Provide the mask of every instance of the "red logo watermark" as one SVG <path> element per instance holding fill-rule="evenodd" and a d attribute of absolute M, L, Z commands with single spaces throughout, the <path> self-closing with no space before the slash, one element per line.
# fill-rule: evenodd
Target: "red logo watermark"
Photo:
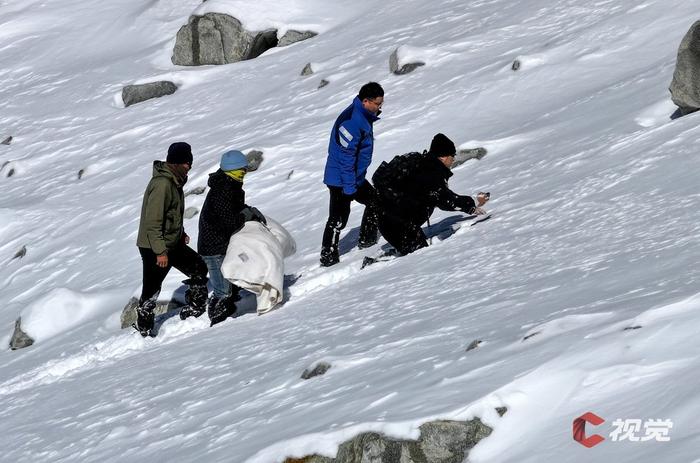
<path fill-rule="evenodd" d="M 673 421 L 669 419 L 648 419 L 644 421 L 641 419 L 617 419 L 612 422 L 613 429 L 609 435 L 611 441 L 616 442 L 624 441 L 637 442 L 655 441 L 658 442 L 667 442 L 671 440 L 669 435 L 670 431 L 673 427 Z M 606 420 L 591 412 L 588 412 L 573 420 L 573 440 L 590 449 L 607 439 L 599 434 L 594 434 L 590 436 L 586 436 L 586 425 L 587 423 L 593 426 L 600 426 Z"/>

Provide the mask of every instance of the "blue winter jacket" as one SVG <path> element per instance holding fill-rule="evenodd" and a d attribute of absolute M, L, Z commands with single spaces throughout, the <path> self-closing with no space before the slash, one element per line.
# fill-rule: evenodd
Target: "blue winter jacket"
<path fill-rule="evenodd" d="M 342 187 L 344 195 L 352 195 L 357 191 L 357 187 L 364 182 L 367 170 L 371 162 L 373 147 L 373 123 L 379 118 L 364 108 L 360 99 L 355 97 L 352 104 L 339 115 L 332 129 L 329 143 L 328 154 L 324 176 L 324 184 L 331 186 Z"/>

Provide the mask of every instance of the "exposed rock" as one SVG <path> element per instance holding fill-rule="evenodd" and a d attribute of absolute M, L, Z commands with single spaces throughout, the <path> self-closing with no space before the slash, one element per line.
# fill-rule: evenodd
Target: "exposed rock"
<path fill-rule="evenodd" d="M 496 410 L 499 415 L 500 416 L 502 417 L 508 411 L 507 407 L 497 407 Z"/>
<path fill-rule="evenodd" d="M 138 306 L 138 298 L 132 296 L 123 310 L 120 319 L 122 329 L 130 327 L 136 322 L 136 309 Z M 175 301 L 157 301 L 154 311 L 154 315 L 157 316 L 162 315 L 168 312 L 180 309 L 183 305 L 182 303 Z"/>
<path fill-rule="evenodd" d="M 335 458 L 329 458 L 316 455 L 307 456 L 302 458 L 287 458 L 284 463 L 462 463 L 468 455 L 470 450 L 480 441 L 491 434 L 492 429 L 482 423 L 479 417 L 467 422 L 439 420 L 420 425 L 420 436 L 417 441 L 396 439 L 374 432 L 363 433 L 341 444 Z"/>
<path fill-rule="evenodd" d="M 623 331 L 637 330 L 642 328 L 642 326 L 638 325 L 634 325 L 636 326 L 629 326 L 624 328 Z"/>
<path fill-rule="evenodd" d="M 328 85 L 330 82 L 324 79 L 322 79 L 319 84 L 318 87 L 318 89 L 320 89 Z"/>
<path fill-rule="evenodd" d="M 469 160 L 474 159 L 480 160 L 487 154 L 487 150 L 482 147 L 476 148 L 459 150 L 455 157 L 452 167 L 453 169 Z"/>
<path fill-rule="evenodd" d="M 187 207 L 184 211 L 184 218 L 186 219 L 190 219 L 194 217 L 199 213 L 199 209 L 195 207 Z"/>
<path fill-rule="evenodd" d="M 513 71 L 517 71 L 519 70 L 521 66 L 521 62 L 517 59 L 513 61 L 511 68 Z"/>
<path fill-rule="evenodd" d="M 294 170 L 291 170 L 287 175 L 286 180 L 289 180 L 292 176 L 294 172 Z"/>
<path fill-rule="evenodd" d="M 254 58 L 278 44 L 277 31 L 273 29 L 257 32 L 251 32 L 246 30 L 238 19 L 228 15 L 219 13 L 208 13 L 203 16 L 191 16 L 187 25 L 182 26 L 178 32 L 175 45 L 171 59 L 173 64 L 188 66 L 211 65 L 221 65 Z"/>
<path fill-rule="evenodd" d="M 16 252 L 12 259 L 19 259 L 23 258 L 26 254 L 27 251 L 26 246 L 25 244 L 21 249 Z"/>
<path fill-rule="evenodd" d="M 277 46 L 282 47 L 287 46 L 300 41 L 306 40 L 313 37 L 317 35 L 317 33 L 312 31 L 306 31 L 288 30 L 279 40 L 279 42 Z"/>
<path fill-rule="evenodd" d="M 77 177 L 79 180 L 82 179 L 83 176 L 85 172 L 85 169 L 80 169 L 78 172 Z"/>
<path fill-rule="evenodd" d="M 30 346 L 34 343 L 34 340 L 24 332 L 21 328 L 21 316 L 16 321 L 14 331 L 9 344 L 10 349 L 15 350 L 24 348 Z"/>
<path fill-rule="evenodd" d="M 301 76 L 306 76 L 311 75 L 314 73 L 311 63 L 307 63 L 301 72 Z"/>
<path fill-rule="evenodd" d="M 0 144 L 5 145 L 10 145 L 10 144 L 13 139 L 13 137 L 11 136 L 9 136 L 3 140 Z"/>
<path fill-rule="evenodd" d="M 167 81 L 158 81 L 144 84 L 129 85 L 123 88 L 122 93 L 122 97 L 125 107 L 145 101 L 150 99 L 157 98 L 175 93 L 178 87 L 174 83 Z"/>
<path fill-rule="evenodd" d="M 187 191 L 185 194 L 185 196 L 194 195 L 199 195 L 203 194 L 206 189 L 206 187 L 202 186 L 198 187 L 196 187 L 192 189 Z"/>
<path fill-rule="evenodd" d="M 525 336 L 523 339 L 523 341 L 527 340 L 531 338 L 540 334 L 542 333 L 540 331 L 536 331 L 538 332 L 535 332 Z"/>
<path fill-rule="evenodd" d="M 483 342 L 480 340 L 475 340 L 471 342 L 466 349 L 467 352 L 475 349 L 479 347 L 479 345 Z"/>
<path fill-rule="evenodd" d="M 317 364 L 313 366 L 315 367 L 305 369 L 301 376 L 302 379 L 307 380 L 313 377 L 322 375 L 326 373 L 331 367 L 331 365 L 325 362 L 320 362 Z"/>
<path fill-rule="evenodd" d="M 413 71 L 417 68 L 426 64 L 420 61 L 406 62 L 402 62 L 399 57 L 400 46 L 391 54 L 389 62 L 390 71 L 397 75 L 401 75 L 409 73 Z"/>
<path fill-rule="evenodd" d="M 7 176 L 8 178 L 11 177 L 15 174 L 15 170 L 14 168 L 10 168 L 8 171 Z"/>
<path fill-rule="evenodd" d="M 251 172 L 257 170 L 263 161 L 264 160 L 262 151 L 252 150 L 246 154 L 246 158 L 248 162 L 248 171 Z"/>
<path fill-rule="evenodd" d="M 696 21 L 691 27 L 682 40 L 678 50 L 676 66 L 674 72 L 673 78 L 669 89 L 671 93 L 673 102 L 680 108 L 680 115 L 685 115 L 700 109 L 700 21 Z"/>

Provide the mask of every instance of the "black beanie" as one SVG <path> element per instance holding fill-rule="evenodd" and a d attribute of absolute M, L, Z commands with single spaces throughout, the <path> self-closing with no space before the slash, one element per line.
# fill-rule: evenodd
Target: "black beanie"
<path fill-rule="evenodd" d="M 432 140 L 429 151 L 430 154 L 436 157 L 449 156 L 454 156 L 456 153 L 456 148 L 454 144 L 448 137 L 441 133 L 437 133 Z"/>
<path fill-rule="evenodd" d="M 191 151 L 191 147 L 188 143 L 184 142 L 177 142 L 170 145 L 167 155 L 166 162 L 172 164 L 191 164 L 193 160 L 192 152 Z"/>

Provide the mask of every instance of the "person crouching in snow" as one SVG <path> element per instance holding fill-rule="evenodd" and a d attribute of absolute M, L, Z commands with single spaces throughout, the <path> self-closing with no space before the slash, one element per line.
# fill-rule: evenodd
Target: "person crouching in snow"
<path fill-rule="evenodd" d="M 409 153 L 397 156 L 389 163 L 383 162 L 372 177 L 379 199 L 379 230 L 384 237 L 400 254 L 404 255 L 428 246 L 427 238 L 420 227 L 428 220 L 436 207 L 446 211 L 459 211 L 469 214 L 481 215 L 487 213 L 481 208 L 491 196 L 487 193 L 478 193 L 476 202 L 469 196 L 458 195 L 449 189 L 448 180 L 452 175 L 451 169 L 456 153 L 456 148 L 453 142 L 442 133 L 438 133 L 432 140 L 429 151 Z"/>
<path fill-rule="evenodd" d="M 245 205 L 245 193 L 243 189 L 243 182 L 248 166 L 247 158 L 240 151 L 231 150 L 224 153 L 221 158 L 219 169 L 209 176 L 208 185 L 210 189 L 206 197 L 199 219 L 198 251 L 203 258 L 209 271 L 209 280 L 214 291 L 206 306 L 212 326 L 224 320 L 237 312 L 235 302 L 240 299 L 239 292 L 240 288 L 231 283 L 223 277 L 221 269 L 231 236 L 242 228 L 246 221 L 254 220 L 266 224 L 264 216 L 256 208 Z"/>

